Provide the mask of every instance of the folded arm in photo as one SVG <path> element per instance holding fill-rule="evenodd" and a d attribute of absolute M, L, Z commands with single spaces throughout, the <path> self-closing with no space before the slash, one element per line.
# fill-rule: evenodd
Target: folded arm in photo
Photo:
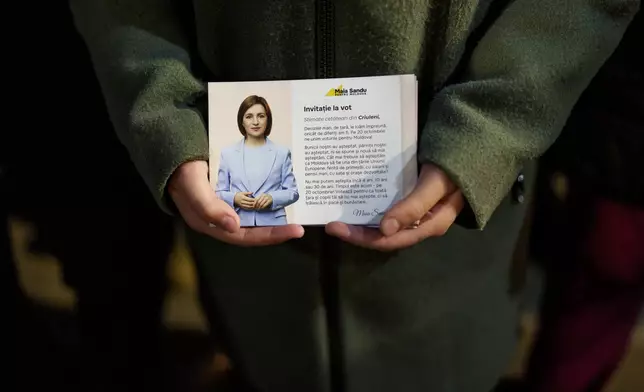
<path fill-rule="evenodd" d="M 280 190 L 269 192 L 268 193 L 273 199 L 271 210 L 278 210 L 294 203 L 299 199 L 299 194 L 295 177 L 293 172 L 293 168 L 290 151 L 288 151 L 286 155 L 284 163 L 282 165 L 282 171 L 281 175 L 282 181 Z"/>
<path fill-rule="evenodd" d="M 224 201 L 232 207 L 235 208 L 234 204 L 234 200 L 235 192 L 231 192 L 230 170 L 229 172 L 228 166 L 222 154 L 220 158 L 217 181 L 215 190 L 217 197 Z"/>

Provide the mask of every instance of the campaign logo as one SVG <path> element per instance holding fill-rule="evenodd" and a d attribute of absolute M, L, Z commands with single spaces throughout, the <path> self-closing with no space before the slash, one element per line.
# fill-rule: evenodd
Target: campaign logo
<path fill-rule="evenodd" d="M 355 89 L 351 88 L 347 89 L 344 88 L 342 84 L 336 88 L 332 88 L 327 92 L 325 96 L 348 96 L 367 95 L 367 89 L 365 88 L 361 88 Z"/>

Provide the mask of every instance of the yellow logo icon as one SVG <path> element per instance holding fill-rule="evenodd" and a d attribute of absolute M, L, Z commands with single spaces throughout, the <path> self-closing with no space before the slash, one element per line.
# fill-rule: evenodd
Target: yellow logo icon
<path fill-rule="evenodd" d="M 327 93 L 325 96 L 342 96 L 343 94 L 343 85 L 341 85 L 337 88 L 331 88 Z"/>

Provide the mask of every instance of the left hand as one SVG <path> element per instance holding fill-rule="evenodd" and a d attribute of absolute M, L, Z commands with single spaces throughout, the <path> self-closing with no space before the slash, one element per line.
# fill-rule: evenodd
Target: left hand
<path fill-rule="evenodd" d="M 254 209 L 259 210 L 265 209 L 269 208 L 272 204 L 273 200 L 271 195 L 267 194 L 262 194 L 262 195 L 255 199 L 255 202 Z"/>
<path fill-rule="evenodd" d="M 175 170 L 168 184 L 168 191 L 178 210 L 189 227 L 196 231 L 210 236 L 220 241 L 243 247 L 275 245 L 297 238 L 301 238 L 304 234 L 303 226 L 293 224 L 268 227 L 240 227 L 240 217 L 231 206 L 218 198 L 213 190 L 208 178 L 208 162 L 196 160 L 183 163 Z"/>
<path fill-rule="evenodd" d="M 358 246 L 383 251 L 391 251 L 411 246 L 429 237 L 442 235 L 446 233 L 464 206 L 464 199 L 461 192 L 444 171 L 432 164 L 424 164 L 421 169 L 415 189 L 405 198 L 391 208 L 383 217 L 379 229 L 349 225 L 339 222 L 329 223 L 326 227 L 326 232 L 343 240 Z"/>

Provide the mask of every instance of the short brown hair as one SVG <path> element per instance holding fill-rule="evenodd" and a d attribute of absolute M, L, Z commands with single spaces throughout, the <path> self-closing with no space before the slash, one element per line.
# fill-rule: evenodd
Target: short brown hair
<path fill-rule="evenodd" d="M 270 107 L 267 102 L 265 98 L 255 95 L 251 95 L 246 98 L 241 104 L 238 111 L 237 120 L 239 130 L 244 137 L 247 137 L 246 131 L 243 126 L 243 119 L 244 115 L 248 109 L 257 104 L 262 105 L 264 108 L 266 113 L 267 119 L 264 135 L 265 138 L 269 136 L 271 132 L 272 126 L 272 115 Z"/>

